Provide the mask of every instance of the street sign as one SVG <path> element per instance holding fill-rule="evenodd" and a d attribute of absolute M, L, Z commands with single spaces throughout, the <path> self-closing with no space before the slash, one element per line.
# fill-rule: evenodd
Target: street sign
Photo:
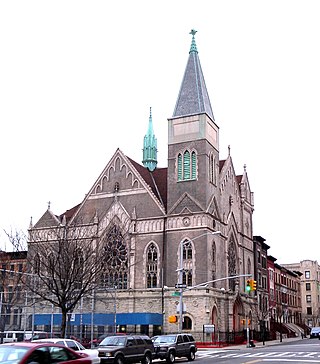
<path fill-rule="evenodd" d="M 182 303 L 183 310 L 182 311 L 183 314 L 186 313 L 186 304 L 184 303 Z M 177 306 L 177 313 L 179 313 L 180 315 L 181 310 L 180 309 L 181 305 L 180 307 L 180 302 Z"/>
<path fill-rule="evenodd" d="M 186 284 L 182 284 L 178 283 L 179 284 L 175 284 L 175 288 L 187 288 L 187 285 Z"/>
<path fill-rule="evenodd" d="M 172 293 L 171 296 L 178 296 L 179 297 L 180 296 L 180 292 L 178 291 L 176 291 Z"/>

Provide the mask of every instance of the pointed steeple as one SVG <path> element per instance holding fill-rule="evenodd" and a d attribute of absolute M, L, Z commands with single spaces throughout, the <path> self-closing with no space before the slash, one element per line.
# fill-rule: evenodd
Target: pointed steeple
<path fill-rule="evenodd" d="M 154 135 L 152 119 L 151 106 L 150 109 L 149 124 L 147 133 L 144 138 L 143 157 L 143 162 L 142 160 L 143 165 L 151 171 L 155 170 L 155 169 L 157 165 L 157 140 Z"/>
<path fill-rule="evenodd" d="M 206 113 L 213 121 L 214 118 L 212 109 L 200 63 L 195 38 L 196 31 L 193 28 L 190 33 L 192 36 L 192 40 L 188 60 L 180 90 L 172 118 L 177 117 Z"/>

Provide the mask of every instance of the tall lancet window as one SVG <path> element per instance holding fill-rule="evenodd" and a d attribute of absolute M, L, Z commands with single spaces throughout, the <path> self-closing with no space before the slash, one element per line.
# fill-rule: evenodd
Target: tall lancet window
<path fill-rule="evenodd" d="M 193 247 L 191 241 L 185 240 L 186 241 L 182 243 L 183 245 L 183 254 L 182 258 L 183 260 L 182 264 L 183 270 L 183 284 L 185 284 L 188 286 L 192 286 L 193 284 L 193 277 L 192 273 L 193 269 Z"/>
<path fill-rule="evenodd" d="M 195 151 L 191 152 L 187 150 L 182 153 L 179 153 L 177 157 L 177 181 L 195 180 L 197 177 L 197 155 Z"/>
<path fill-rule="evenodd" d="M 233 237 L 231 237 L 228 248 L 228 277 L 230 277 L 236 275 L 237 271 L 236 270 L 236 250 L 235 243 L 233 239 Z M 234 291 L 235 289 L 235 279 L 229 279 L 229 288 Z"/>
<path fill-rule="evenodd" d="M 214 241 L 212 244 L 212 252 L 211 250 L 212 256 L 212 275 L 211 279 L 214 280 L 216 279 L 216 246 Z M 215 282 L 212 282 L 212 287 L 215 287 Z"/>
<path fill-rule="evenodd" d="M 215 166 L 215 158 L 213 154 L 214 153 L 210 153 L 209 158 L 209 181 L 214 184 L 216 184 Z"/>
<path fill-rule="evenodd" d="M 157 275 L 158 269 L 158 252 L 157 248 L 154 243 L 151 243 L 148 248 L 147 250 L 146 259 L 146 273 L 147 275 L 146 279 L 147 283 L 147 288 L 153 288 L 157 287 L 157 279 L 158 273 Z"/>

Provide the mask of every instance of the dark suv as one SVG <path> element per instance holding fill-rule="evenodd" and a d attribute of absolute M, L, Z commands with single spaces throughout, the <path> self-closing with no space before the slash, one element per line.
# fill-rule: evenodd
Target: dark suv
<path fill-rule="evenodd" d="M 155 358 L 164 359 L 169 363 L 174 363 L 176 357 L 187 357 L 188 361 L 193 361 L 195 358 L 195 354 L 197 350 L 196 342 L 191 334 L 180 333 L 182 334 L 159 335 L 153 338 L 153 341 L 155 349 Z"/>
<path fill-rule="evenodd" d="M 117 364 L 132 363 L 140 362 L 143 364 L 151 364 L 153 358 L 155 353 L 154 350 L 154 346 L 152 340 L 148 336 L 140 335 L 123 335 L 121 336 L 109 336 L 102 340 L 97 348 L 99 353 L 98 355 L 100 359 L 100 364 L 113 363 Z"/>

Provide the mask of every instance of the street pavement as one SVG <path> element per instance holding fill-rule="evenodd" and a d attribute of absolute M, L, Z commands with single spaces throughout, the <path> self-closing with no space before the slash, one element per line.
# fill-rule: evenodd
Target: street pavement
<path fill-rule="evenodd" d="M 302 341 L 301 337 L 295 337 L 293 338 L 283 338 L 281 343 L 280 340 L 277 340 L 265 341 L 265 343 L 263 346 L 263 342 L 254 342 L 256 348 L 258 348 L 288 343 L 296 341 Z M 248 348 L 246 343 L 239 345 L 230 345 L 228 346 L 214 347 L 198 348 L 198 351 L 207 350 L 220 350 L 218 349 L 225 350 L 229 350 L 227 349 L 234 350 L 238 350 Z M 309 340 L 309 338 L 306 338 L 302 340 Z M 254 347 L 251 348 L 254 349 Z"/>

